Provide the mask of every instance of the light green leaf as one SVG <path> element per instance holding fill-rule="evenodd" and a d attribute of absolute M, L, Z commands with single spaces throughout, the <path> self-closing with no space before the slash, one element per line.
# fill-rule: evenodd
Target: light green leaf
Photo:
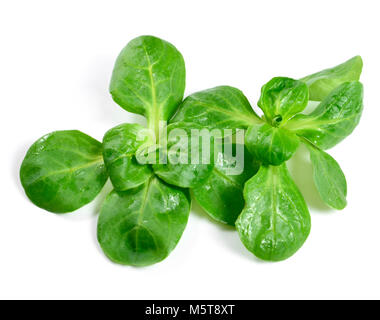
<path fill-rule="evenodd" d="M 93 200 L 101 190 L 108 178 L 102 156 L 102 146 L 100 142 L 79 131 L 57 131 L 46 135 L 39 139 L 31 146 L 26 155 L 21 166 L 20 173 L 21 182 L 29 199 L 36 205 L 51 212 L 58 213 L 62 213 L 71 212 L 85 205 Z"/>
<path fill-rule="evenodd" d="M 318 101 L 322 101 L 331 91 L 340 85 L 345 82 L 352 81 L 356 81 L 360 79 L 361 71 L 362 73 L 363 62 L 360 56 L 355 56 L 349 60 L 335 67 L 324 70 L 305 77 L 300 80 L 305 82 L 308 85 L 309 89 L 310 100 Z"/>
<path fill-rule="evenodd" d="M 157 163 L 153 165 L 153 169 L 156 175 L 168 183 L 177 186 L 185 188 L 191 188 L 199 185 L 203 183 L 211 173 L 214 165 L 213 156 L 214 158 L 213 147 L 213 137 L 208 135 L 209 131 L 195 124 L 187 123 L 172 123 L 167 128 L 167 135 L 168 135 L 166 147 L 162 146 L 157 152 L 160 153 L 157 157 Z M 201 136 L 203 132 L 205 135 Z"/>
<path fill-rule="evenodd" d="M 245 137 L 245 144 L 248 149 L 254 156 L 258 160 L 265 164 L 275 165 L 279 165 L 290 159 L 297 149 L 299 145 L 299 138 L 294 133 L 282 128 L 273 127 L 266 123 L 252 126 L 247 130 Z"/>
<path fill-rule="evenodd" d="M 290 120 L 285 127 L 299 135 L 304 137 L 317 146 L 322 149 L 327 149 L 333 147 L 349 135 L 355 128 L 358 124 L 363 110 L 363 87 L 361 83 L 357 81 L 343 83 L 332 91 L 317 107 L 313 112 L 308 115 L 299 114 Z"/>
<path fill-rule="evenodd" d="M 136 159 L 136 153 L 139 148 L 145 145 L 154 144 L 155 142 L 151 140 L 147 130 L 140 125 L 136 124 L 122 124 L 108 131 L 103 138 L 103 154 L 105 163 L 112 183 L 115 189 L 121 191 L 137 187 L 150 178 L 153 173 L 151 166 L 139 164 Z"/>
<path fill-rule="evenodd" d="M 206 181 L 192 190 L 195 198 L 202 208 L 215 220 L 229 225 L 234 226 L 237 218 L 241 212 L 244 206 L 243 189 L 245 182 L 253 176 L 258 171 L 259 165 L 242 145 L 244 152 L 241 174 L 232 174 L 232 172 L 239 168 L 238 160 L 236 155 L 237 149 L 236 145 L 233 145 L 234 156 L 228 155 L 228 153 L 221 151 L 218 154 L 214 169 Z"/>
<path fill-rule="evenodd" d="M 301 81 L 283 77 L 275 77 L 263 86 L 261 90 L 261 96 L 258 104 L 264 113 L 268 123 L 278 126 L 285 122 L 297 113 L 303 111 L 307 105 L 308 101 L 308 90 L 306 85 Z"/>
<path fill-rule="evenodd" d="M 261 123 L 262 121 L 253 110 L 247 99 L 241 91 L 235 88 L 227 86 L 221 86 L 198 92 L 191 95 L 186 98 L 181 105 L 177 113 L 170 122 L 194 123 L 210 129 L 228 129 L 245 128 L 255 123 Z"/>
<path fill-rule="evenodd" d="M 278 261 L 286 259 L 293 255 L 303 244 L 309 235 L 311 225 L 310 216 L 307 206 L 300 192 L 290 176 L 285 164 L 276 167 L 270 166 L 262 166 L 257 174 L 246 183 L 244 191 L 244 197 L 246 201 L 246 205 L 236 222 L 236 227 L 241 240 L 248 250 L 254 254 L 259 258 L 270 261 Z"/>
<path fill-rule="evenodd" d="M 147 182 L 137 188 L 121 192 L 114 191 L 110 193 L 103 204 L 98 222 L 98 240 L 105 254 L 114 262 L 127 265 L 142 266 L 150 265 L 161 261 L 166 258 L 175 247 L 180 239 L 187 223 L 190 209 L 190 199 L 187 191 L 170 186 L 155 177 L 151 177 Z"/>
<path fill-rule="evenodd" d="M 328 205 L 333 208 L 340 210 L 344 209 L 347 204 L 346 198 L 347 194 L 347 185 L 345 177 L 338 163 L 330 155 L 314 146 L 307 143 L 307 146 L 310 152 L 310 157 L 313 167 L 313 178 L 318 191 L 323 201 Z"/>
<path fill-rule="evenodd" d="M 183 58 L 179 51 L 171 44 L 158 38 L 151 36 L 141 36 L 131 41 L 121 52 L 117 60 L 114 68 L 110 85 L 110 91 L 115 102 L 128 111 L 144 115 L 148 118 L 149 127 L 157 132 L 159 120 L 169 120 L 177 108 L 183 97 L 185 86 L 185 66 Z"/>

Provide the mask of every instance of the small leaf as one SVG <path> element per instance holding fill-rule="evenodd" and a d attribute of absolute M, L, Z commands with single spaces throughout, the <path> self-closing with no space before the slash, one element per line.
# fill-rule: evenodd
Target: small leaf
<path fill-rule="evenodd" d="M 363 87 L 361 83 L 357 81 L 343 83 L 332 91 L 317 107 L 313 112 L 308 115 L 299 114 L 290 120 L 285 126 L 289 130 L 293 131 L 298 135 L 305 137 L 315 145 L 322 149 L 328 149 L 336 145 L 350 134 L 358 124 L 363 110 Z"/>
<path fill-rule="evenodd" d="M 120 264 L 139 266 L 150 265 L 161 261 L 166 258 L 175 247 L 180 239 L 187 223 L 190 209 L 190 200 L 187 191 L 170 186 L 155 177 L 151 178 L 139 187 L 122 192 L 113 191 L 107 197 L 103 204 L 98 222 L 98 240 L 105 254 L 113 261 Z"/>
<path fill-rule="evenodd" d="M 169 120 L 177 108 L 183 97 L 185 86 L 185 66 L 183 58 L 179 51 L 171 44 L 158 38 L 151 36 L 141 36 L 131 41 L 121 52 L 116 61 L 112 76 L 110 87 L 111 94 L 116 103 L 128 111 L 147 116 L 151 129 L 158 129 L 158 120 Z"/>
<path fill-rule="evenodd" d="M 149 165 L 142 165 L 137 162 L 136 157 L 137 150 L 142 146 L 154 143 L 154 141 L 150 141 L 147 131 L 141 125 L 135 124 L 122 124 L 108 131 L 103 138 L 103 154 L 105 163 L 112 183 L 115 189 L 121 191 L 137 187 L 150 178 L 153 172 Z"/>
<path fill-rule="evenodd" d="M 21 182 L 29 199 L 36 205 L 51 212 L 58 213 L 62 213 L 71 212 L 89 203 L 96 197 L 103 187 L 108 177 L 106 171 L 103 161 L 102 154 L 102 146 L 100 142 L 79 131 L 57 131 L 46 135 L 34 143 L 29 149 L 21 166 L 20 173 Z"/>
<path fill-rule="evenodd" d="M 173 185 L 185 188 L 192 188 L 201 184 L 206 180 L 211 173 L 214 165 L 213 156 L 214 158 L 213 147 L 213 137 L 208 135 L 209 131 L 195 124 L 183 123 L 172 123 L 167 128 L 167 145 L 158 150 L 158 163 L 153 165 L 153 169 L 156 175 L 166 182 Z M 204 137 L 201 133 L 205 133 Z"/>
<path fill-rule="evenodd" d="M 274 167 L 261 166 L 258 173 L 246 183 L 244 191 L 244 197 L 246 201 L 246 205 L 236 222 L 236 227 L 241 240 L 248 250 L 254 254 L 259 258 L 270 261 L 278 261 L 286 259 L 293 255 L 303 244 L 309 235 L 311 225 L 310 216 L 307 206 L 301 194 L 291 178 L 285 164 Z"/>
<path fill-rule="evenodd" d="M 240 168 L 236 158 L 240 155 L 231 156 L 221 150 L 216 158 L 219 159 L 215 164 L 213 171 L 207 180 L 196 188 L 192 189 L 195 198 L 202 208 L 215 220 L 229 225 L 234 226 L 237 218 L 244 207 L 243 189 L 245 182 L 253 176 L 258 171 L 259 165 L 242 145 L 244 153 L 243 158 L 242 168 Z M 241 170 L 240 174 L 232 174 L 231 171 L 237 170 Z M 236 153 L 239 147 L 233 146 Z"/>
<path fill-rule="evenodd" d="M 285 122 L 297 113 L 303 111 L 307 105 L 308 101 L 308 90 L 306 85 L 301 81 L 283 77 L 275 77 L 262 87 L 261 92 L 261 96 L 258 105 L 263 111 L 268 122 L 278 126 L 281 121 Z M 276 121 L 276 124 L 271 122 Z"/>
<path fill-rule="evenodd" d="M 245 128 L 255 123 L 261 123 L 262 121 L 253 110 L 247 99 L 241 91 L 235 88 L 227 86 L 221 86 L 198 92 L 191 95 L 186 98 L 181 105 L 177 113 L 170 122 L 194 123 L 210 129 L 228 129 Z"/>
<path fill-rule="evenodd" d="M 333 208 L 340 210 L 344 209 L 347 204 L 346 198 L 347 194 L 347 185 L 345 177 L 338 163 L 330 155 L 314 146 L 307 144 L 307 146 L 310 152 L 310 157 L 313 167 L 313 178 L 318 191 L 323 201 L 328 205 Z"/>
<path fill-rule="evenodd" d="M 265 123 L 264 124 L 251 126 L 247 131 L 245 137 L 245 143 L 248 149 L 254 156 L 258 160 L 266 164 L 275 165 L 279 165 L 290 159 L 297 149 L 299 145 L 299 138 L 294 133 L 282 128 L 273 127 Z"/>
<path fill-rule="evenodd" d="M 322 101 L 331 91 L 343 83 L 349 81 L 356 81 L 360 79 L 361 71 L 362 73 L 363 62 L 360 56 L 355 56 L 349 60 L 344 63 L 332 68 L 321 71 L 308 76 L 301 79 L 300 80 L 305 82 L 309 88 L 310 100 L 318 101 Z"/>

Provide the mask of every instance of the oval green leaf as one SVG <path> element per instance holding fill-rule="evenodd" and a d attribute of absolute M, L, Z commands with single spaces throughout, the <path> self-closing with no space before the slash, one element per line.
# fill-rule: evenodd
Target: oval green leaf
<path fill-rule="evenodd" d="M 262 121 L 253 110 L 247 99 L 241 91 L 235 88 L 227 86 L 220 86 L 195 93 L 187 97 L 183 102 L 171 122 L 194 123 L 210 129 L 228 129 L 245 128 L 255 123 L 261 123 Z"/>
<path fill-rule="evenodd" d="M 111 80 L 110 87 L 110 92 L 115 102 L 128 111 L 146 116 L 150 124 L 150 128 L 156 127 L 157 130 L 159 120 L 168 120 L 176 110 L 183 97 L 185 86 L 185 64 L 181 53 L 171 44 L 158 38 L 151 36 L 141 36 L 131 41 L 121 52 L 116 61 Z"/>
<path fill-rule="evenodd" d="M 107 179 L 107 175 L 102 156 L 102 144 L 96 140 L 79 131 L 57 131 L 46 135 L 39 139 L 31 146 L 26 155 L 21 166 L 20 173 L 21 182 L 27 195 L 32 202 L 39 207 L 54 213 L 64 213 L 71 212 L 85 205 L 90 202 L 96 197 L 103 187 Z"/>
<path fill-rule="evenodd" d="M 221 150 L 218 154 L 213 171 L 207 180 L 199 186 L 192 189 L 195 199 L 208 214 L 212 218 L 219 222 L 234 226 L 237 218 L 240 214 L 244 207 L 243 189 L 245 182 L 258 172 L 259 165 L 253 158 L 246 148 L 242 144 L 242 149 L 244 153 L 243 158 L 244 160 L 242 164 L 237 163 L 236 154 L 237 147 L 233 145 L 235 156 L 231 156 Z M 237 173 L 232 174 L 236 169 Z M 239 168 L 240 165 L 243 167 Z"/>
<path fill-rule="evenodd" d="M 339 165 L 334 158 L 330 156 L 330 155 L 314 146 L 307 144 L 310 153 L 310 157 L 313 167 L 313 176 L 316 187 L 323 201 L 329 206 L 336 209 L 341 210 L 345 208 L 347 204 L 346 198 L 347 194 L 347 185 L 345 176 Z"/>
<path fill-rule="evenodd" d="M 283 77 L 275 77 L 263 86 L 261 90 L 261 96 L 258 105 L 263 111 L 268 122 L 277 126 L 285 122 L 296 114 L 304 110 L 307 105 L 309 97 L 308 94 L 308 89 L 305 83 L 301 81 Z"/>
<path fill-rule="evenodd" d="M 306 138 L 315 145 L 322 149 L 327 149 L 333 147 L 349 135 L 355 128 L 358 124 L 360 120 L 363 108 L 363 87 L 361 83 L 357 81 L 343 83 L 332 91 L 317 107 L 313 112 L 308 115 L 301 114 L 294 117 L 287 123 L 285 127 L 299 135 Z"/>
<path fill-rule="evenodd" d="M 290 159 L 297 149 L 299 145 L 299 138 L 294 133 L 282 128 L 273 127 L 265 123 L 264 124 L 251 126 L 247 131 L 245 137 L 245 144 L 250 152 L 254 155 L 255 158 L 265 164 L 275 165 L 279 165 Z"/>
<path fill-rule="evenodd" d="M 157 178 L 153 177 L 137 188 L 121 192 L 112 191 L 107 197 L 102 207 L 98 222 L 98 228 L 97 232 L 98 240 L 105 254 L 113 261 L 120 264 L 138 266 L 150 265 L 161 261 L 166 258 L 175 247 L 180 239 L 187 223 L 190 209 L 190 199 L 187 191 L 170 186 Z"/>
<path fill-rule="evenodd" d="M 237 220 L 236 227 L 241 240 L 248 250 L 261 259 L 271 261 L 278 261 L 286 259 L 293 255 L 303 244 L 307 238 L 309 234 L 311 226 L 310 215 L 306 204 L 300 192 L 290 176 L 285 164 L 276 167 L 270 166 L 261 166 L 258 173 L 245 184 L 244 195 L 246 202 L 246 206 Z"/>
<path fill-rule="evenodd" d="M 156 142 L 151 141 L 150 137 L 145 128 L 137 124 L 122 124 L 108 131 L 103 138 L 103 154 L 105 163 L 112 183 L 115 189 L 121 191 L 137 187 L 149 179 L 153 173 L 151 166 L 139 164 L 136 158 L 136 153 L 140 147 Z"/>
<path fill-rule="evenodd" d="M 309 88 L 310 100 L 317 101 L 321 101 L 334 89 L 340 85 L 345 82 L 352 81 L 358 81 L 362 72 L 363 62 L 361 56 L 355 56 L 346 62 L 335 67 L 331 68 L 312 74 L 301 79 L 300 80 L 305 82 Z"/>

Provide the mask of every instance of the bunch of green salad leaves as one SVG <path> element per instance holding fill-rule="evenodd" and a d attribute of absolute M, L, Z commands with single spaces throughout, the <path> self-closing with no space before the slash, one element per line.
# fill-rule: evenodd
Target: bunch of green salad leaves
<path fill-rule="evenodd" d="M 97 231 L 99 244 L 108 258 L 117 263 L 138 266 L 150 265 L 165 259 L 178 243 L 186 226 L 191 206 L 191 194 L 205 211 L 215 220 L 235 227 L 245 247 L 259 258 L 271 261 L 283 260 L 294 254 L 303 244 L 309 235 L 311 224 L 309 210 L 301 193 L 292 179 L 286 164 L 292 157 L 300 144 L 306 145 L 310 153 L 315 184 L 322 199 L 330 207 L 341 210 L 346 206 L 347 185 L 345 177 L 339 165 L 325 150 L 335 146 L 352 132 L 359 122 L 363 106 L 363 87 L 359 80 L 362 68 L 362 61 L 359 55 L 340 65 L 297 80 L 284 77 L 275 77 L 262 87 L 258 107 L 264 112 L 261 118 L 252 108 L 248 100 L 240 90 L 229 86 L 221 86 L 195 93 L 183 99 L 185 87 L 185 64 L 182 55 L 172 44 L 152 36 L 142 36 L 133 40 L 122 50 L 115 63 L 110 86 L 110 92 L 115 102 L 127 111 L 142 115 L 147 119 L 147 126 L 125 123 L 109 130 L 104 136 L 102 143 L 79 131 L 56 131 L 42 137 L 30 147 L 21 166 L 20 178 L 27 196 L 38 207 L 54 213 L 71 212 L 89 203 L 98 195 L 109 178 L 114 188 L 106 198 L 100 210 Z M 225 152 L 227 148 L 224 138 L 232 140 L 241 129 L 245 132 L 243 142 L 236 139 L 232 144 L 233 150 L 244 149 L 244 168 L 237 174 L 232 174 L 230 169 L 236 165 L 236 158 Z M 235 133 L 229 137 L 211 138 L 208 151 L 200 140 L 186 138 L 196 131 L 205 130 L 228 129 Z M 320 103 L 310 114 L 302 114 L 311 101 Z M 211 161 L 193 161 L 194 150 Z"/>

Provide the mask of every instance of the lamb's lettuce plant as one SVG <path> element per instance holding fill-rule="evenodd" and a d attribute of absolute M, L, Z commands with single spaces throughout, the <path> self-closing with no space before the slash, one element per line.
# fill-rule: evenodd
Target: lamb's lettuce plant
<path fill-rule="evenodd" d="M 262 118 L 253 110 L 248 100 L 240 90 L 227 86 L 221 86 L 195 93 L 183 100 L 185 85 L 185 64 L 181 53 L 170 43 L 152 36 L 142 36 L 131 41 L 121 52 L 116 61 L 111 80 L 110 92 L 114 101 L 127 111 L 144 116 L 148 126 L 124 123 L 110 129 L 104 136 L 102 143 L 79 131 L 56 131 L 41 138 L 30 147 L 21 166 L 20 179 L 27 195 L 32 202 L 43 209 L 56 213 L 71 212 L 89 203 L 99 194 L 109 177 L 114 188 L 103 203 L 98 220 L 97 234 L 99 243 L 106 256 L 116 263 L 139 266 L 154 264 L 166 258 L 178 243 L 186 226 L 191 206 L 190 189 L 195 198 L 210 216 L 217 221 L 236 227 L 243 244 L 260 259 L 275 261 L 286 259 L 295 253 L 307 239 L 311 228 L 310 216 L 306 203 L 288 171 L 286 163 L 294 154 L 300 144 L 305 144 L 309 150 L 315 184 L 322 200 L 332 208 L 342 209 L 346 206 L 347 186 L 345 177 L 337 162 L 323 150 L 334 146 L 350 134 L 359 122 L 362 111 L 363 88 L 359 80 L 362 68 L 362 58 L 355 57 L 339 66 L 316 73 L 298 80 L 277 76 L 263 86 L 258 106 L 263 112 Z M 193 135 L 207 129 L 211 132 L 218 131 L 220 135 L 212 138 L 207 146 Z M 311 114 L 302 114 L 310 101 L 321 101 Z M 227 150 L 232 144 L 236 154 L 243 152 L 244 166 Z M 231 175 L 231 168 L 241 168 Z M 241 129 L 245 130 L 245 136 L 241 139 Z M 227 143 L 228 138 L 235 143 Z"/>
<path fill-rule="evenodd" d="M 118 263 L 139 266 L 153 264 L 167 257 L 177 244 L 186 226 L 191 204 L 188 190 L 182 188 L 196 187 L 207 180 L 213 169 L 213 161 L 207 164 L 176 163 L 176 158 L 166 153 L 161 141 L 166 141 L 169 145 L 177 143 L 178 137 L 170 134 L 176 130 L 191 130 L 184 124 L 174 124 L 162 129 L 161 123 L 170 119 L 182 101 L 185 87 L 185 64 L 181 53 L 170 43 L 152 36 L 142 36 L 131 41 L 122 51 L 117 59 L 111 79 L 110 90 L 113 99 L 125 110 L 145 116 L 147 120 L 147 128 L 137 124 L 122 124 L 108 131 L 103 138 L 103 144 L 78 131 L 64 131 L 52 133 L 38 140 L 29 150 L 21 167 L 20 176 L 27 195 L 35 204 L 51 212 L 64 213 L 73 211 L 90 202 L 101 190 L 109 176 L 114 189 L 104 201 L 98 221 L 98 240 L 105 254 L 112 260 Z M 143 162 L 145 153 L 156 158 L 165 158 L 164 163 Z M 192 156 L 189 152 L 184 156 Z"/>
<path fill-rule="evenodd" d="M 313 167 L 315 184 L 322 200 L 330 207 L 341 210 L 346 206 L 347 185 L 343 172 L 336 161 L 323 150 L 333 147 L 349 135 L 359 123 L 363 107 L 363 85 L 358 81 L 362 68 L 362 61 L 360 57 L 354 57 L 342 65 L 316 73 L 299 80 L 277 76 L 263 86 L 258 104 L 263 113 L 261 118 L 253 111 L 243 93 L 230 87 L 219 87 L 203 91 L 190 96 L 183 102 L 174 119 L 176 121 L 206 125 L 210 128 L 216 128 L 226 124 L 230 127 L 246 129 L 245 146 L 261 165 L 258 173 L 245 183 L 244 192 L 245 207 L 239 215 L 231 209 L 230 219 L 225 214 L 222 221 L 229 222 L 237 217 L 236 228 L 244 245 L 259 258 L 274 261 L 283 260 L 291 256 L 302 246 L 310 231 L 310 215 L 302 195 L 289 174 L 286 163 L 294 154 L 301 143 L 307 145 Z M 210 215 L 218 220 L 216 209 L 213 213 L 208 205 L 212 200 L 205 201 L 200 194 L 194 196 Z M 310 100 L 322 100 L 311 114 L 302 114 Z M 221 193 L 218 187 L 214 189 L 217 194 Z"/>

